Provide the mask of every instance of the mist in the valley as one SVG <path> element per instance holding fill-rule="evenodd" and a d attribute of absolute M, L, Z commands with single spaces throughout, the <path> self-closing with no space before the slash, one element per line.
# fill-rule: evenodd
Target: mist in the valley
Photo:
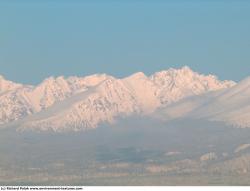
<path fill-rule="evenodd" d="M 109 178 L 109 185 L 113 184 L 112 178 L 120 178 L 122 184 L 128 184 L 127 178 L 134 175 L 139 175 L 143 177 L 159 175 L 148 171 L 152 165 L 160 165 L 164 166 L 171 165 L 179 166 L 178 161 L 184 162 L 184 169 L 164 170 L 159 170 L 161 176 L 171 176 L 181 177 L 189 173 L 198 173 L 204 174 L 209 173 L 206 165 L 219 164 L 249 152 L 247 148 L 239 154 L 234 151 L 240 146 L 248 144 L 250 139 L 250 130 L 230 127 L 217 122 L 211 122 L 199 120 L 191 120 L 185 119 L 168 122 L 163 122 L 148 118 L 141 118 L 135 118 L 121 119 L 112 125 L 103 125 L 95 129 L 79 132 L 66 132 L 62 133 L 46 132 L 35 132 L 27 131 L 19 132 L 14 128 L 2 129 L 0 135 L 0 167 L 1 171 L 0 182 L 6 183 L 29 184 L 40 184 L 53 182 L 55 184 L 62 184 L 59 177 L 67 179 L 66 183 L 73 183 L 94 185 L 98 184 L 97 178 L 101 179 Z M 197 172 L 193 170 L 193 162 L 190 167 L 190 161 L 196 162 L 194 168 L 201 168 Z M 52 179 L 57 177 L 58 182 Z M 99 176 L 101 172 L 104 176 Z M 205 165 L 204 168 L 199 165 Z M 223 175 L 223 167 L 221 172 Z"/>

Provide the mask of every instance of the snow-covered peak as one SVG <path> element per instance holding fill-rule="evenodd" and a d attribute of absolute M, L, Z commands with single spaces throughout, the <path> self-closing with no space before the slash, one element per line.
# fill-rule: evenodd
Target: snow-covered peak
<path fill-rule="evenodd" d="M 188 76 L 192 76 L 196 74 L 197 74 L 197 73 L 193 71 L 190 67 L 186 66 L 181 67 L 183 68 L 177 69 L 172 68 L 167 71 L 170 71 L 176 74 L 180 74 Z"/>
<path fill-rule="evenodd" d="M 82 79 L 85 81 L 86 86 L 95 86 L 107 79 L 112 78 L 113 78 L 113 77 L 106 74 L 95 74 L 93 75 L 87 76 Z"/>
<path fill-rule="evenodd" d="M 192 74 L 197 74 L 197 72 L 193 71 L 190 67 L 186 66 L 184 66 L 180 68 L 170 68 L 166 70 L 164 70 L 157 72 L 154 74 L 152 75 L 159 74 L 173 74 L 171 75 L 180 74 L 184 74 L 188 75 L 189 74 L 194 75 Z"/>
<path fill-rule="evenodd" d="M 49 83 L 53 83 L 55 81 L 55 77 L 53 76 L 51 76 L 43 80 L 44 81 L 40 84 Z"/>
<path fill-rule="evenodd" d="M 148 77 L 142 72 L 138 72 L 136 73 L 135 73 L 123 79 L 137 80 L 140 79 L 147 79 Z"/>
<path fill-rule="evenodd" d="M 154 83 L 154 82 L 149 79 L 144 73 L 140 72 L 138 72 L 126 78 L 122 79 L 122 80 L 125 85 L 133 94 L 138 103 L 142 109 L 141 109 L 143 113 L 150 113 L 154 111 L 159 105 L 160 104 L 159 100 L 156 96 L 156 91 L 157 93 L 158 88 Z"/>
<path fill-rule="evenodd" d="M 13 90 L 22 86 L 21 84 L 18 84 L 11 81 L 7 80 L 2 76 L 0 74 L 0 93 L 2 93 L 6 91 Z"/>
<path fill-rule="evenodd" d="M 160 99 L 162 104 L 168 104 L 174 101 L 177 101 L 185 97 L 194 95 L 198 95 L 204 93 L 208 91 L 213 91 L 228 88 L 234 86 L 236 82 L 228 81 L 220 81 L 216 76 L 210 75 L 203 75 L 193 71 L 189 67 L 185 66 L 180 69 L 173 69 L 173 68 L 164 71 L 158 72 L 150 76 L 150 79 L 159 87 L 159 91 L 157 93 Z"/>
<path fill-rule="evenodd" d="M 180 70 L 188 72 L 193 72 L 193 71 L 189 66 L 185 65 L 186 66 L 183 66 Z"/>
<path fill-rule="evenodd" d="M 230 87 L 235 85 L 236 83 L 232 81 L 221 81 L 215 76 L 210 74 L 208 75 L 198 74 L 200 73 L 195 72 L 188 67 L 186 66 L 185 66 L 180 69 L 174 69 L 172 68 L 168 70 L 157 72 L 149 77 L 158 85 L 161 86 L 178 86 L 180 87 L 195 86 L 194 88 L 198 89 L 203 87 L 196 86 L 196 85 L 200 84 L 205 88 L 209 90 L 216 90 L 218 89 Z"/>

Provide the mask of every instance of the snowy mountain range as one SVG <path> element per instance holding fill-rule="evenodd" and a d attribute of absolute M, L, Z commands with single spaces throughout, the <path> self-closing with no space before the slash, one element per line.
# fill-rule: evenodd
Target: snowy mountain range
<path fill-rule="evenodd" d="M 169 120 L 186 117 L 220 121 L 242 127 L 250 127 L 250 79 L 247 79 L 237 84 L 232 81 L 219 81 L 216 76 L 210 75 L 202 75 L 193 71 L 186 66 L 180 69 L 170 69 L 158 72 L 150 76 L 147 76 L 141 72 L 136 73 L 128 77 L 120 79 L 104 74 L 97 74 L 85 77 L 51 77 L 36 86 L 19 84 L 6 80 L 0 76 L 0 127 L 18 126 L 18 130 L 30 130 L 45 131 L 50 130 L 58 132 L 65 131 L 76 131 L 94 128 L 103 123 L 113 123 L 118 118 L 123 118 L 131 116 L 147 116 L 154 117 L 164 120 Z"/>

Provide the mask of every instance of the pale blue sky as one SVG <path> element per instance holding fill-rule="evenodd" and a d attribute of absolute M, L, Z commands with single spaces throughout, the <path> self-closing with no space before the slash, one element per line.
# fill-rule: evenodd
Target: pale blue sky
<path fill-rule="evenodd" d="M 107 73 L 119 77 L 126 76 L 138 71 L 142 71 L 148 74 L 171 67 L 179 67 L 186 65 L 199 72 L 216 74 L 222 79 L 228 79 L 239 80 L 250 75 L 250 1 L 214 0 L 143 0 L 105 0 L 80 1 L 74 0 L 42 0 L 38 1 L 18 0 L 1 0 L 0 5 L 0 74 L 11 80 L 27 83 L 37 83 L 49 76 L 68 75 L 77 75 L 82 76 L 95 73 Z"/>

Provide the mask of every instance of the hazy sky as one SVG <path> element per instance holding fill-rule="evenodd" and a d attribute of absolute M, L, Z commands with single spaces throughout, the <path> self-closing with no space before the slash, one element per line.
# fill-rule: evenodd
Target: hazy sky
<path fill-rule="evenodd" d="M 171 67 L 179 67 L 186 65 L 199 72 L 216 74 L 222 79 L 228 79 L 239 80 L 250 75 L 250 1 L 214 0 L 157 0 L 101 0 L 83 1 L 71 0 L 53 0 L 27 1 L 1 0 L 0 7 L 0 74 L 11 80 L 27 83 L 37 83 L 49 76 L 68 75 L 77 75 L 82 76 L 95 73 L 107 73 L 118 77 L 122 77 L 137 71 L 142 71 L 148 74 Z"/>

